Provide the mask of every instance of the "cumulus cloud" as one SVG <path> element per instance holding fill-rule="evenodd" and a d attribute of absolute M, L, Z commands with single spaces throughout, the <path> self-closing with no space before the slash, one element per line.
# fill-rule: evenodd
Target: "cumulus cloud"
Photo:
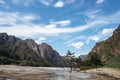
<path fill-rule="evenodd" d="M 57 8 L 60 8 L 64 6 L 64 2 L 60 1 L 56 2 L 54 6 Z"/>
<path fill-rule="evenodd" d="M 111 31 L 112 33 L 114 29 L 112 28 L 106 28 L 104 29 L 103 29 L 101 33 L 103 34 L 101 35 L 107 34 L 111 34 Z"/>
<path fill-rule="evenodd" d="M 79 49 L 85 44 L 82 42 L 75 42 L 70 45 L 76 48 Z"/>
<path fill-rule="evenodd" d="M 106 0 L 97 0 L 96 3 L 96 4 L 100 4 L 104 2 Z"/>

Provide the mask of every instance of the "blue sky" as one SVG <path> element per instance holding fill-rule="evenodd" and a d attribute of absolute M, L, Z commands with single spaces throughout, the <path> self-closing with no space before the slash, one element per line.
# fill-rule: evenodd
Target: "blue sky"
<path fill-rule="evenodd" d="M 14 35 L 22 39 L 26 39 L 29 38 L 34 40 L 39 44 L 43 42 L 45 42 L 49 44 L 62 55 L 66 55 L 67 50 L 70 50 L 71 52 L 75 52 L 75 55 L 78 56 L 83 54 L 87 54 L 94 46 L 96 43 L 106 39 L 110 36 L 111 36 L 113 31 L 117 28 L 120 23 L 120 0 L 0 0 L 0 33 L 5 32 L 9 34 L 10 35 Z"/>

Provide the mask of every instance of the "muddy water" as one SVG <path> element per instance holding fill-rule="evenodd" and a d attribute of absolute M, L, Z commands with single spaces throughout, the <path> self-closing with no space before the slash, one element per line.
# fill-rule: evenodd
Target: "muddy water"
<path fill-rule="evenodd" d="M 48 69 L 44 68 L 46 69 L 39 69 L 43 71 L 37 72 L 18 71 L 20 70 L 16 71 L 12 71 L 6 72 L 8 71 L 3 72 L 5 71 L 0 72 L 0 80 L 115 80 L 113 79 L 112 78 L 99 75 L 96 75 L 84 73 L 73 71 L 71 74 L 68 69 L 64 70 L 66 69 Z"/>

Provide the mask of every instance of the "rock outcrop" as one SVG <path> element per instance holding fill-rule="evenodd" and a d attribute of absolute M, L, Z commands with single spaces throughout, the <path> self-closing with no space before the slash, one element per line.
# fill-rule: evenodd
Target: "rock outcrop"
<path fill-rule="evenodd" d="M 37 44 L 34 40 L 30 39 L 22 40 L 18 38 L 14 37 L 16 36 L 7 35 L 7 33 L 0 33 L 0 56 L 4 56 L 11 59 L 22 60 L 30 61 L 35 62 L 41 62 L 46 64 L 50 66 L 60 66 L 60 63 L 61 57 L 58 52 L 54 50 L 51 46 L 45 43 L 39 44 Z"/>
<path fill-rule="evenodd" d="M 117 29 L 113 32 L 113 35 L 106 40 L 98 43 L 96 44 L 88 56 L 89 56 L 93 53 L 99 54 L 101 56 L 101 60 L 106 63 L 118 63 L 120 60 L 120 24 Z"/>
<path fill-rule="evenodd" d="M 36 53 L 37 53 L 38 56 L 47 63 L 49 63 L 51 65 L 60 65 L 61 56 L 60 56 L 58 52 L 54 50 L 51 46 L 45 43 L 38 44 L 36 43 L 31 39 L 28 39 L 24 41 L 26 42 L 28 47 L 34 51 Z"/>

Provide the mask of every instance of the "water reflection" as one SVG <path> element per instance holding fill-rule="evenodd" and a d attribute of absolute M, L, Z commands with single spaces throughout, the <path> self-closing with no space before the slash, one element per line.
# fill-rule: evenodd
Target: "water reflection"
<path fill-rule="evenodd" d="M 19 76 L 15 77 L 17 76 L 11 77 L 1 77 L 0 80 L 113 80 L 113 79 L 105 77 L 105 76 L 94 75 L 83 73 L 78 72 L 74 72 L 70 73 L 65 71 L 56 71 L 52 73 L 54 73 L 55 74 L 50 74 L 48 75 L 47 73 L 43 75 L 45 76 L 43 76 L 40 75 L 36 77 L 35 75 L 27 75 L 29 76 L 24 75 L 17 77 Z"/>
<path fill-rule="evenodd" d="M 0 80 L 17 80 L 13 78 L 4 77 L 1 77 Z"/>

